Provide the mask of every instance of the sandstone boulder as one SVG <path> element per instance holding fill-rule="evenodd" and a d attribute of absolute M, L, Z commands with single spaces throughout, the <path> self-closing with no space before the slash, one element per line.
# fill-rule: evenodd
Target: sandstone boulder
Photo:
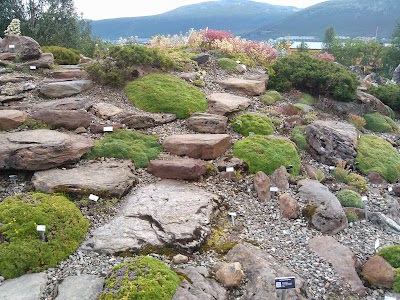
<path fill-rule="evenodd" d="M 29 114 L 26 113 L 18 110 L 0 110 L 0 130 L 9 130 L 17 128 L 19 126 L 29 118 Z"/>
<path fill-rule="evenodd" d="M 65 98 L 63 99 L 53 100 L 40 103 L 35 105 L 33 108 L 34 111 L 44 110 L 48 109 L 49 110 L 78 110 L 87 108 L 88 104 L 88 99 L 84 98 Z"/>
<path fill-rule="evenodd" d="M 7 280 L 0 285 L 0 299 L 5 300 L 11 299 L 16 300 L 35 299 L 40 299 L 41 294 L 45 290 L 47 283 L 47 275 L 45 272 L 39 273 L 27 274 L 17 278 Z"/>
<path fill-rule="evenodd" d="M 51 82 L 42 84 L 39 89 L 40 93 L 45 96 L 51 98 L 59 98 L 68 97 L 84 92 L 92 87 L 92 82 L 89 80 L 77 80 L 75 81 Z"/>
<path fill-rule="evenodd" d="M 387 288 L 392 289 L 394 282 L 394 269 L 383 257 L 379 256 L 373 256 L 367 261 L 363 267 L 362 273 L 367 279 L 369 283 L 376 287 L 381 288 Z"/>
<path fill-rule="evenodd" d="M 244 277 L 244 273 L 242 269 L 240 262 L 226 263 L 222 262 L 224 263 L 219 263 L 214 267 L 216 279 L 220 282 L 226 287 L 236 287 L 240 285 L 242 280 Z"/>
<path fill-rule="evenodd" d="M 102 103 L 97 103 L 92 106 L 93 110 L 94 110 L 95 114 L 103 118 L 109 118 L 123 112 L 124 111 L 120 108 L 112 104 L 108 103 L 100 102 Z"/>
<path fill-rule="evenodd" d="M 41 53 L 40 49 L 40 45 L 33 39 L 31 37 L 25 36 L 10 35 L 5 37 L 4 39 L 0 41 L 0 52 L 11 52 L 17 54 L 17 56 L 23 60 L 34 59 L 40 58 Z M 10 49 L 9 45 L 14 45 L 14 49 Z"/>
<path fill-rule="evenodd" d="M 87 79 L 89 76 L 87 72 L 83 70 L 77 69 L 68 69 L 66 70 L 57 70 L 52 72 L 51 75 L 53 78 L 60 79 Z"/>
<path fill-rule="evenodd" d="M 260 171 L 259 171 L 255 173 L 254 178 L 254 186 L 255 190 L 257 193 L 258 199 L 261 201 L 268 201 L 271 199 L 270 184 L 270 179 L 264 172 Z"/>
<path fill-rule="evenodd" d="M 188 262 L 189 260 L 188 256 L 180 254 L 178 254 L 173 257 L 172 262 L 175 264 L 183 264 Z"/>
<path fill-rule="evenodd" d="M 294 199 L 291 195 L 287 194 L 282 194 L 279 198 L 279 206 L 281 214 L 282 217 L 288 219 L 297 219 L 299 216 L 300 210 L 300 206 L 296 199 Z"/>
<path fill-rule="evenodd" d="M 207 112 L 211 114 L 226 115 L 239 110 L 246 109 L 251 103 L 251 99 L 227 93 L 214 93 L 207 96 L 208 106 Z"/>
<path fill-rule="evenodd" d="M 188 128 L 197 132 L 204 133 L 213 133 L 220 134 L 225 133 L 228 121 L 228 118 L 224 116 L 214 114 L 202 113 L 194 113 L 190 118 L 186 120 L 186 124 Z"/>
<path fill-rule="evenodd" d="M 246 95 L 252 96 L 256 96 L 260 95 L 264 93 L 266 89 L 266 85 L 265 81 L 261 80 L 254 80 L 235 78 L 229 78 L 218 82 L 222 87 L 229 90 L 238 91 L 245 94 Z"/>
<path fill-rule="evenodd" d="M 288 179 L 289 175 L 286 169 L 286 167 L 282 166 L 281 166 L 273 172 L 270 176 L 271 186 L 276 187 L 280 190 L 283 191 L 289 189 L 289 183 Z"/>
<path fill-rule="evenodd" d="M 35 119 L 43 121 L 43 122 L 56 128 L 64 128 L 68 130 L 74 130 L 80 127 L 88 128 L 91 123 L 93 116 L 89 113 L 85 111 L 81 110 L 52 110 L 44 109 L 35 112 L 31 115 Z"/>
<path fill-rule="evenodd" d="M 97 299 L 102 292 L 103 288 L 104 279 L 99 277 L 95 275 L 82 275 L 78 276 L 70 276 L 64 279 L 61 283 L 58 288 L 58 294 L 55 300 L 69 300 L 78 299 L 93 300 Z"/>
<path fill-rule="evenodd" d="M 205 161 L 199 159 L 185 158 L 177 158 L 179 159 L 167 160 L 151 160 L 147 168 L 147 171 L 155 176 L 166 179 L 194 180 L 207 172 L 206 163 Z"/>

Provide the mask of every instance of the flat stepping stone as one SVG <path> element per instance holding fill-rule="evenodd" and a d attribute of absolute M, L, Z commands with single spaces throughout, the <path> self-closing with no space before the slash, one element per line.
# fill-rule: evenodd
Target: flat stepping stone
<path fill-rule="evenodd" d="M 151 160 L 147 168 L 147 171 L 155 176 L 166 179 L 171 179 L 192 180 L 197 178 L 203 175 L 207 172 L 206 163 L 205 161 L 199 159 L 183 158 L 178 158 L 173 160 Z"/>
<path fill-rule="evenodd" d="M 119 214 L 108 223 L 94 230 L 91 238 L 84 242 L 82 246 L 82 250 L 92 250 L 98 252 L 112 254 L 130 251 L 134 252 L 146 247 L 161 248 L 169 246 L 190 251 L 199 247 L 210 233 L 210 222 L 216 208 L 216 202 L 217 196 L 194 185 L 172 180 L 163 180 L 140 188 L 128 195 L 124 201 Z"/>
<path fill-rule="evenodd" d="M 88 104 L 88 99 L 84 98 L 66 98 L 64 99 L 53 100 L 45 102 L 44 102 L 37 104 L 33 107 L 33 110 L 36 111 L 45 109 L 54 110 L 78 110 L 87 108 Z"/>
<path fill-rule="evenodd" d="M 104 279 L 99 277 L 95 275 L 81 275 L 79 276 L 70 276 L 64 279 L 58 288 L 58 294 L 55 300 L 96 300 L 98 296 L 102 293 L 103 287 Z"/>
<path fill-rule="evenodd" d="M 97 103 L 92 106 L 93 109 L 96 115 L 97 115 L 104 118 L 109 118 L 123 112 L 123 109 L 120 108 L 112 104 L 101 102 L 103 103 Z"/>
<path fill-rule="evenodd" d="M 204 133 L 211 133 L 220 134 L 225 133 L 228 121 L 227 117 L 215 114 L 201 113 L 194 113 L 190 118 L 186 120 L 186 124 L 188 128 L 197 132 Z"/>
<path fill-rule="evenodd" d="M 85 111 L 81 110 L 51 110 L 45 109 L 36 112 L 32 114 L 32 117 L 56 128 L 64 128 L 68 130 L 74 130 L 80 127 L 84 127 L 85 128 L 89 127 L 93 118 L 93 115 Z"/>
<path fill-rule="evenodd" d="M 92 87 L 92 81 L 88 80 L 77 80 L 75 81 L 51 82 L 42 84 L 39 89 L 40 93 L 45 96 L 51 98 L 59 98 L 68 97 L 84 92 Z"/>
<path fill-rule="evenodd" d="M 251 99 L 244 97 L 238 96 L 228 93 L 214 93 L 207 96 L 208 106 L 207 112 L 211 114 L 225 115 L 241 110 L 246 109 L 251 103 Z"/>
<path fill-rule="evenodd" d="M 89 77 L 88 73 L 86 71 L 78 69 L 75 70 L 73 69 L 69 70 L 61 70 L 53 71 L 51 74 L 52 77 L 58 79 L 85 79 Z"/>
<path fill-rule="evenodd" d="M 124 124 L 129 128 L 138 129 L 149 128 L 160 125 L 172 122 L 176 120 L 176 114 L 154 114 L 132 113 L 126 113 L 119 116 L 120 122 Z"/>
<path fill-rule="evenodd" d="M 9 130 L 14 129 L 21 125 L 23 123 L 29 118 L 29 114 L 26 113 L 18 110 L 0 110 L 0 130 Z"/>
<path fill-rule="evenodd" d="M 72 169 L 55 169 L 36 172 L 32 178 L 32 182 L 36 189 L 49 194 L 59 192 L 86 194 L 92 193 L 98 195 L 105 195 L 113 197 L 121 197 L 129 192 L 129 191 L 138 181 L 137 177 L 132 173 L 135 169 L 133 163 L 129 161 L 105 161 L 101 162 L 93 161 L 88 162 Z"/>
<path fill-rule="evenodd" d="M 20 277 L 12 279 L 7 280 L 0 285 L 0 300 L 33 300 L 40 299 L 40 295 L 45 290 L 47 283 L 47 274 L 44 272 L 40 273 L 36 273 L 24 275 Z"/>
<path fill-rule="evenodd" d="M 169 152 L 176 155 L 184 155 L 188 156 L 192 158 L 206 159 L 214 159 L 220 156 L 224 153 L 231 148 L 231 139 L 230 135 L 226 134 L 187 134 L 183 135 L 173 135 L 166 138 L 162 144 L 163 147 Z"/>
<path fill-rule="evenodd" d="M 250 96 L 257 96 L 265 93 L 266 89 L 266 84 L 265 80 L 254 80 L 235 78 L 230 78 L 220 81 L 216 82 L 219 84 L 224 88 L 230 90 L 238 91 Z"/>

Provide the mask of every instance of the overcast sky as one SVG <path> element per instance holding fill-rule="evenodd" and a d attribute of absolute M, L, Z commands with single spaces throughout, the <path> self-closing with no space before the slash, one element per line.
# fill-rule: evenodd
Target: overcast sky
<path fill-rule="evenodd" d="M 83 13 L 83 18 L 95 20 L 112 18 L 140 16 L 153 15 L 163 13 L 181 6 L 195 3 L 206 2 L 203 0 L 150 0 L 134 1 L 114 0 L 110 1 L 78 0 L 74 0 L 78 13 Z M 294 6 L 304 8 L 327 0 L 257 0 L 257 2 L 264 2 L 277 5 L 283 5 Z"/>

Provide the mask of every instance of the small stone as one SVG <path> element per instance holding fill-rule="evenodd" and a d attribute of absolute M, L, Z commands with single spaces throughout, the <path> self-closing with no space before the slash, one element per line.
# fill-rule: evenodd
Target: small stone
<path fill-rule="evenodd" d="M 186 263 L 190 260 L 189 259 L 187 256 L 180 254 L 173 256 L 172 262 L 175 264 L 181 264 Z"/>
<path fill-rule="evenodd" d="M 279 205 L 282 217 L 284 218 L 291 219 L 297 219 L 299 215 L 300 210 L 300 206 L 298 202 L 292 197 L 288 194 L 284 194 L 279 197 Z"/>
<path fill-rule="evenodd" d="M 215 270 L 216 274 L 215 272 L 216 279 L 220 282 L 226 287 L 235 287 L 239 286 L 241 282 L 244 277 L 244 273 L 242 270 L 241 264 L 239 262 L 235 262 L 233 263 L 220 263 L 216 265 Z"/>

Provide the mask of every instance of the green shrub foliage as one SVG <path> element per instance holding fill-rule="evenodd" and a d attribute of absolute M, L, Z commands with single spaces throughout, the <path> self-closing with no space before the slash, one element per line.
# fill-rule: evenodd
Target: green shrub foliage
<path fill-rule="evenodd" d="M 363 206 L 363 204 L 362 199 L 360 194 L 351 190 L 343 190 L 339 192 L 336 195 L 340 202 L 343 207 L 349 207 L 362 208 Z"/>
<path fill-rule="evenodd" d="M 189 84 L 182 79 L 165 74 L 154 73 L 145 76 L 137 80 L 130 83 L 126 86 L 125 91 L 130 101 L 134 103 L 140 109 L 151 112 L 175 113 L 177 117 L 181 119 L 190 117 L 195 112 L 204 112 L 207 107 L 207 103 L 205 94 L 195 87 Z"/>
<path fill-rule="evenodd" d="M 55 61 L 56 64 L 63 65 L 71 65 L 78 64 L 80 60 L 79 52 L 77 50 L 56 46 L 44 46 L 40 48 L 43 53 L 52 53 L 54 57 Z"/>
<path fill-rule="evenodd" d="M 378 173 L 390 182 L 396 182 L 400 177 L 400 155 L 390 143 L 379 137 L 371 135 L 362 135 L 358 142 L 356 162 L 358 162 L 358 168 L 362 173 L 367 174 L 374 172 Z"/>
<path fill-rule="evenodd" d="M 0 203 L 0 223 L 5 224 L 0 227 L 0 275 L 6 278 L 11 278 L 20 276 L 28 272 L 38 272 L 49 267 L 54 267 L 61 261 L 66 258 L 75 251 L 83 240 L 87 232 L 89 225 L 88 221 L 84 218 L 75 204 L 62 195 L 50 195 L 39 193 L 31 193 L 14 196 L 6 199 Z M 45 225 L 47 230 L 45 232 L 46 242 L 41 241 L 40 235 L 36 230 L 37 225 Z"/>
<path fill-rule="evenodd" d="M 250 132 L 253 132 L 254 134 L 267 135 L 274 133 L 275 128 L 272 122 L 268 117 L 256 114 L 245 114 L 238 117 L 232 121 L 232 126 L 234 130 L 240 133 L 245 136 L 248 136 Z"/>
<path fill-rule="evenodd" d="M 223 69 L 231 72 L 235 72 L 236 70 L 237 65 L 236 61 L 233 60 L 229 58 L 220 58 L 217 63 Z"/>
<path fill-rule="evenodd" d="M 95 146 L 85 156 L 86 159 L 93 159 L 103 157 L 128 159 L 132 160 L 137 168 L 142 168 L 148 165 L 149 161 L 156 158 L 162 150 L 162 147 L 160 146 L 156 137 L 150 136 L 127 130 L 117 130 L 112 133 L 107 134 L 103 139 L 95 142 Z"/>
<path fill-rule="evenodd" d="M 366 124 L 364 128 L 375 132 L 390 133 L 396 133 L 400 130 L 399 129 L 398 125 L 389 117 L 383 115 L 377 112 L 373 113 L 367 114 L 362 117 L 366 120 Z"/>
<path fill-rule="evenodd" d="M 400 268 L 400 245 L 393 245 L 391 246 L 387 246 L 378 251 L 377 255 L 382 256 L 392 267 L 396 268 Z"/>
<path fill-rule="evenodd" d="M 300 158 L 295 146 L 289 141 L 280 138 L 276 138 L 271 136 L 253 135 L 235 143 L 233 147 L 233 154 L 247 163 L 249 167 L 249 172 L 254 173 L 258 171 L 262 171 L 268 175 L 281 166 L 287 167 L 292 165 L 291 173 L 295 175 L 300 173 Z"/>
<path fill-rule="evenodd" d="M 140 256 L 116 266 L 106 281 L 104 291 L 98 298 L 100 300 L 127 299 L 145 300 L 162 299 L 172 299 L 180 282 L 178 275 L 170 269 L 162 262 L 154 258 L 146 256 Z"/>
<path fill-rule="evenodd" d="M 400 268 L 396 268 L 398 269 L 395 269 L 394 274 L 394 280 L 393 291 L 397 293 L 400 293 Z"/>
<path fill-rule="evenodd" d="M 357 82 L 356 76 L 346 69 L 334 63 L 316 58 L 306 54 L 289 55 L 275 61 L 272 65 L 273 70 L 268 84 L 270 88 L 283 92 L 288 91 L 293 88 L 308 92 L 314 95 L 325 95 L 330 96 L 339 101 L 348 102 L 352 101 L 356 98 Z"/>
<path fill-rule="evenodd" d="M 372 94 L 395 111 L 400 112 L 400 85 L 390 84 L 386 84 L 388 85 L 382 85 L 375 87 L 373 86 L 368 89 L 368 93 Z"/>
<path fill-rule="evenodd" d="M 297 147 L 301 150 L 306 150 L 307 146 L 307 141 L 305 133 L 305 130 L 306 126 L 295 126 L 291 131 L 291 139 L 296 143 Z"/>
<path fill-rule="evenodd" d="M 314 97 L 306 93 L 302 93 L 301 97 L 298 101 L 298 103 L 313 106 L 315 105 L 315 101 Z"/>

